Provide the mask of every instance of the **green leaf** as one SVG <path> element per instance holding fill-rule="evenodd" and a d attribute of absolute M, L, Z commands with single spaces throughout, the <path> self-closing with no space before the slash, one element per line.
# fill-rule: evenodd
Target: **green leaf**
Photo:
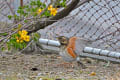
<path fill-rule="evenodd" d="M 5 49 L 5 47 L 2 47 L 1 50 L 4 51 Z"/>
<path fill-rule="evenodd" d="M 35 17 L 39 14 L 36 13 L 34 13 L 33 16 Z"/>
<path fill-rule="evenodd" d="M 25 8 L 29 8 L 29 6 L 27 5 L 22 6 Z"/>
<path fill-rule="evenodd" d="M 46 8 L 46 4 L 42 3 L 44 4 L 42 4 L 43 8 Z"/>
<path fill-rule="evenodd" d="M 12 16 L 10 15 L 8 15 L 8 19 L 11 20 L 12 18 Z"/>
<path fill-rule="evenodd" d="M 24 14 L 24 10 L 23 9 L 19 9 L 18 8 L 17 13 L 20 13 L 22 16 Z"/>
<path fill-rule="evenodd" d="M 43 3 L 39 0 L 37 0 L 37 2 L 36 3 L 39 8 L 42 4 Z"/>
<path fill-rule="evenodd" d="M 15 40 L 16 36 L 20 36 L 19 35 L 17 32 L 15 35 L 14 33 L 11 37 L 13 37 L 10 39 L 13 39 L 14 38 Z"/>
<path fill-rule="evenodd" d="M 24 13 L 23 16 L 27 16 L 28 14 L 29 13 Z"/>
<path fill-rule="evenodd" d="M 19 44 L 19 48 L 22 49 L 24 48 L 24 45 L 23 44 Z"/>
<path fill-rule="evenodd" d="M 32 9 L 28 8 L 26 10 L 27 12 L 31 12 L 29 11 Z"/>
<path fill-rule="evenodd" d="M 14 45 L 16 49 L 19 49 L 20 47 L 20 43 L 14 42 Z"/>
<path fill-rule="evenodd" d="M 19 16 L 15 15 L 14 14 L 14 18 L 17 20 L 21 19 L 20 18 Z"/>
<path fill-rule="evenodd" d="M 31 1 L 30 5 L 36 5 L 36 2 L 35 1 Z"/>
<path fill-rule="evenodd" d="M 40 37 L 39 33 L 33 33 L 32 35 L 33 37 L 33 39 L 36 43 L 38 41 Z"/>
<path fill-rule="evenodd" d="M 6 33 L 0 33 L 1 36 L 7 36 L 9 34 L 5 32 Z"/>
<path fill-rule="evenodd" d="M 18 9 L 23 9 L 23 7 L 19 6 Z"/>
<path fill-rule="evenodd" d="M 38 10 L 35 8 L 31 8 L 32 13 L 33 12 L 36 12 Z"/>
<path fill-rule="evenodd" d="M 33 39 L 36 43 L 38 40 L 38 38 L 34 37 Z"/>
<path fill-rule="evenodd" d="M 12 49 L 11 48 L 11 44 L 12 43 L 8 42 L 7 43 L 8 50 Z"/>
<path fill-rule="evenodd" d="M 22 43 L 23 47 L 24 48 L 28 45 L 24 42 Z"/>
<path fill-rule="evenodd" d="M 16 43 L 16 39 L 15 38 L 11 38 L 13 39 L 10 39 L 10 43 L 13 44 L 14 44 L 15 41 Z"/>
<path fill-rule="evenodd" d="M 64 1 L 63 3 L 59 4 L 63 7 L 65 7 L 66 6 Z"/>
<path fill-rule="evenodd" d="M 39 33 L 34 33 L 34 35 L 35 37 L 40 38 L 40 37 Z"/>
<path fill-rule="evenodd" d="M 44 12 L 43 15 L 45 15 L 47 17 L 51 16 L 49 11 L 48 10 Z"/>
<path fill-rule="evenodd" d="M 25 23 L 29 22 L 27 21 L 29 20 L 24 20 Z"/>

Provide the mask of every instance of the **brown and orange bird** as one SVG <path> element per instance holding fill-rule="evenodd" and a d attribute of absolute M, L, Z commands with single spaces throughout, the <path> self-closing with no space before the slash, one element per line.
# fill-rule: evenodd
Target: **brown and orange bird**
<path fill-rule="evenodd" d="M 60 55 L 63 59 L 64 60 L 68 62 L 77 61 L 78 65 L 81 65 L 82 68 L 85 68 L 85 66 L 80 60 L 80 53 L 84 52 L 83 51 L 83 48 L 89 44 L 90 44 L 90 41 L 85 40 L 77 37 L 74 37 L 68 38 L 64 36 L 60 36 L 59 38 L 58 36 L 58 39 L 61 45 L 60 48 Z"/>

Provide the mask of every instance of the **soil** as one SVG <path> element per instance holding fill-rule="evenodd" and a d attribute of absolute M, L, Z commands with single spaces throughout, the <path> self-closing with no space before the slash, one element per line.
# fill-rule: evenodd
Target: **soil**
<path fill-rule="evenodd" d="M 0 78 L 3 78 L 0 80 L 7 80 L 5 76 L 18 76 L 23 78 L 19 79 L 20 80 L 35 80 L 36 76 L 41 77 L 56 78 L 60 78 L 68 80 L 70 79 L 81 80 L 120 80 L 120 74 L 119 76 L 120 70 L 120 64 L 116 64 L 110 63 L 108 67 L 107 65 L 107 62 L 100 61 L 87 58 L 82 58 L 81 61 L 82 62 L 86 65 L 87 68 L 86 69 L 82 69 L 80 65 L 79 67 L 76 62 L 70 63 L 72 64 L 66 63 L 65 63 L 59 55 L 55 54 L 36 54 L 33 53 L 29 54 L 25 53 L 27 54 L 19 53 L 20 54 L 14 53 L 16 54 L 1 54 L 0 57 Z M 13 80 L 15 80 L 14 78 Z"/>

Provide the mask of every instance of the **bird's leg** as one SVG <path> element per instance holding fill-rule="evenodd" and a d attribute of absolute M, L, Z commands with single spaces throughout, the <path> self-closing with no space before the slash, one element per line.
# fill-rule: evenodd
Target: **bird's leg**
<path fill-rule="evenodd" d="M 84 70 L 86 67 L 82 62 L 78 61 L 77 61 L 78 65 L 79 66 L 81 66 Z"/>
<path fill-rule="evenodd" d="M 80 63 L 80 59 L 79 55 L 76 59 L 76 60 L 78 64 L 78 66 L 81 66 L 84 70 L 86 67 L 81 61 Z"/>

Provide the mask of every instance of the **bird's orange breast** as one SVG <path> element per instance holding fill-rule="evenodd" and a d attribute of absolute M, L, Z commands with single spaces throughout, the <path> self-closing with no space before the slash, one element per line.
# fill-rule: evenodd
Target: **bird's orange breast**
<path fill-rule="evenodd" d="M 77 55 L 76 54 L 74 51 L 75 49 L 75 44 L 77 37 L 72 37 L 69 39 L 69 43 L 67 47 L 67 52 L 74 58 L 76 58 Z"/>

